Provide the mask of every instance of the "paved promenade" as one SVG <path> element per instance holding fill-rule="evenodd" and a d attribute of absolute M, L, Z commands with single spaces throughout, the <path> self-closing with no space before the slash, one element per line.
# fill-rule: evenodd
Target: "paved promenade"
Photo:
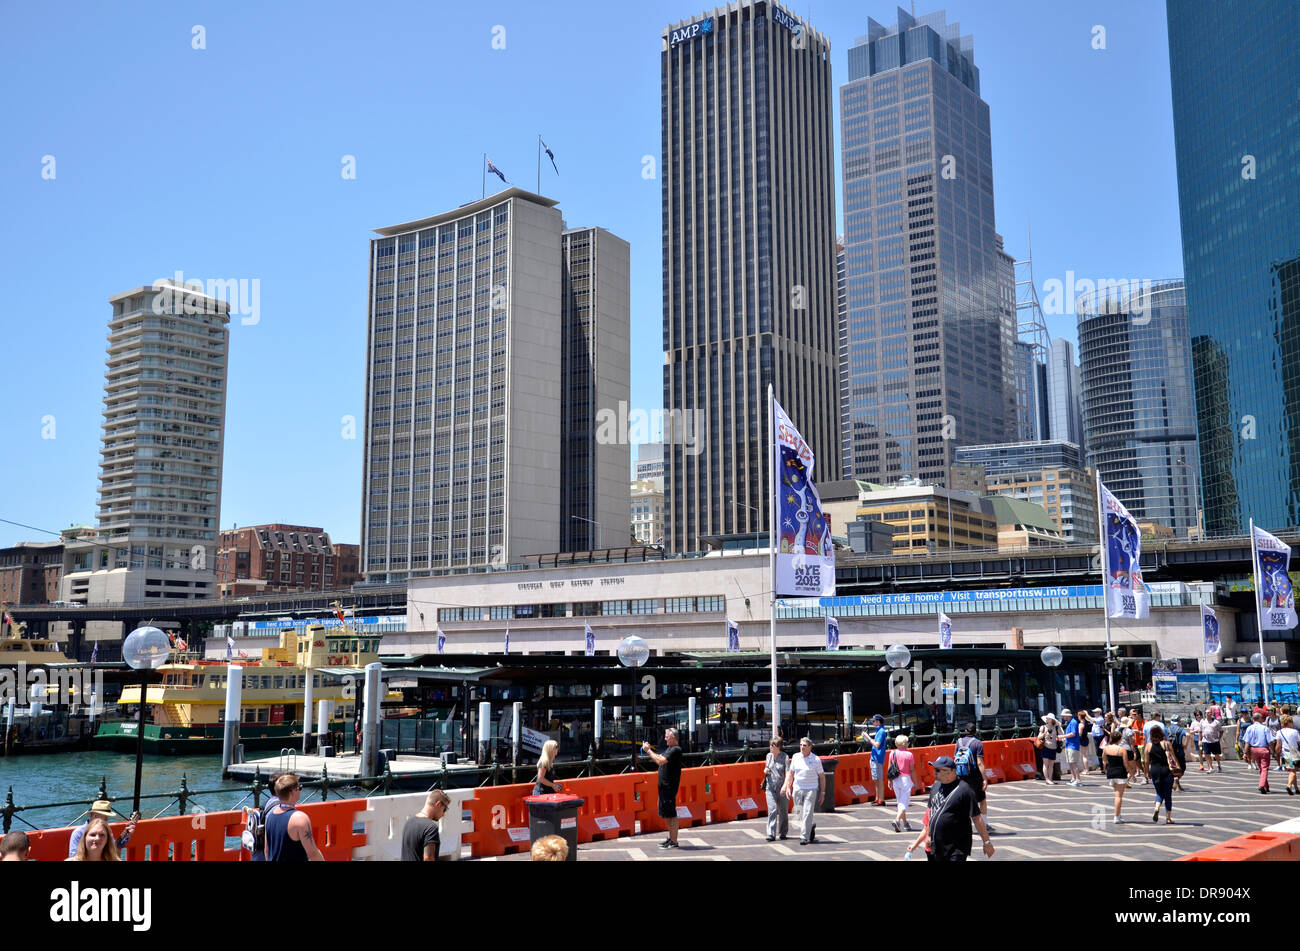
<path fill-rule="evenodd" d="M 1223 773 L 1199 773 L 1194 766 L 1183 780 L 1185 791 L 1174 793 L 1174 826 L 1150 821 L 1156 798 L 1151 786 L 1137 785 L 1126 792 L 1122 824 L 1111 824 L 1113 794 L 1098 773 L 1088 777 L 1081 788 L 1030 780 L 989 786 L 989 820 L 994 829 L 995 861 L 1040 860 L 1130 860 L 1165 861 L 1300 816 L 1300 797 L 1285 794 L 1285 773 L 1271 772 L 1272 794 L 1257 793 L 1257 774 L 1236 761 L 1225 761 Z M 816 843 L 800 847 L 797 832 L 784 842 L 766 843 L 765 818 L 682 829 L 679 850 L 659 850 L 664 832 L 580 845 L 579 860 L 715 861 L 790 860 L 900 860 L 915 833 L 895 833 L 890 824 L 895 811 L 892 801 L 888 808 L 859 805 L 838 807 L 834 813 L 818 815 Z M 925 798 L 915 798 L 908 815 L 915 830 L 920 830 Z M 527 853 L 482 861 L 527 861 Z M 976 844 L 975 861 L 985 861 Z M 912 861 L 925 861 L 920 849 Z"/>

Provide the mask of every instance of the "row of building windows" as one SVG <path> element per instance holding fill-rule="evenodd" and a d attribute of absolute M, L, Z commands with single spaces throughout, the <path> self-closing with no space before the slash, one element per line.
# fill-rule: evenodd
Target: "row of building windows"
<path fill-rule="evenodd" d="M 723 613 L 726 608 L 726 596 L 700 596 L 660 599 L 632 599 L 590 602 L 502 605 L 485 608 L 481 607 L 442 608 L 438 612 L 438 622 L 605 616 L 697 613 Z"/>

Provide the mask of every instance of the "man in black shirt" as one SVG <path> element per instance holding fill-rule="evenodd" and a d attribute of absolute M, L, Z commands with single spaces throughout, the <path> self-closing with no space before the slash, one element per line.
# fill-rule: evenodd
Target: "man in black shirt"
<path fill-rule="evenodd" d="M 436 789 L 429 792 L 424 806 L 418 813 L 407 820 L 403 829 L 402 842 L 402 861 L 437 861 L 440 847 L 440 836 L 438 823 L 445 813 L 450 801 L 446 793 L 441 790 Z"/>
<path fill-rule="evenodd" d="M 991 858 L 995 851 L 990 839 L 971 784 L 958 777 L 954 758 L 942 755 L 933 763 L 937 782 L 931 793 L 929 803 L 929 821 L 927 841 L 928 858 L 932 861 L 965 861 L 969 856 L 972 846 L 971 823 L 973 822 L 984 844 L 984 854 Z"/>
<path fill-rule="evenodd" d="M 665 749 L 662 755 L 653 751 L 648 741 L 643 744 L 643 749 L 658 767 L 658 815 L 666 820 L 669 836 L 660 846 L 661 849 L 678 848 L 678 833 L 679 823 L 676 810 L 676 799 L 681 777 L 683 752 L 679 745 L 678 731 L 669 727 L 664 733 Z"/>

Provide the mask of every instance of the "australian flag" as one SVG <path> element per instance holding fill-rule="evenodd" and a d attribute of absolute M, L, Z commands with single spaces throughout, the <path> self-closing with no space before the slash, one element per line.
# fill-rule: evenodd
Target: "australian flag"
<path fill-rule="evenodd" d="M 939 617 L 940 647 L 943 649 L 951 649 L 952 645 L 952 627 L 950 618 L 941 611 Z"/>
<path fill-rule="evenodd" d="M 551 161 L 554 169 L 558 176 L 558 167 L 556 167 L 554 155 L 552 151 L 539 136 L 539 141 L 543 150 Z"/>
<path fill-rule="evenodd" d="M 490 159 L 485 159 L 488 172 L 497 175 L 503 183 L 508 184 L 509 183 L 501 171 L 492 163 Z"/>
<path fill-rule="evenodd" d="M 594 634 L 589 624 L 585 624 L 585 656 L 594 656 L 595 650 L 595 641 Z"/>
<path fill-rule="evenodd" d="M 737 622 L 731 619 L 727 619 L 727 638 L 728 636 L 727 649 L 728 652 L 740 652 L 739 633 L 739 627 Z"/>
<path fill-rule="evenodd" d="M 446 637 L 439 627 L 437 630 L 437 652 L 442 655 L 445 651 Z"/>
<path fill-rule="evenodd" d="M 839 633 L 838 620 L 830 616 L 825 617 L 826 629 L 826 650 L 839 650 Z"/>

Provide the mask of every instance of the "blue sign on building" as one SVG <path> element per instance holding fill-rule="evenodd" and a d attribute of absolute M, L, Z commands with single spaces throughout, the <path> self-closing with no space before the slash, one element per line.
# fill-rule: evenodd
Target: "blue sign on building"
<path fill-rule="evenodd" d="M 683 42 L 693 39 L 698 36 L 710 34 L 714 28 L 714 18 L 710 17 L 703 20 L 697 21 L 687 26 L 670 31 L 670 47 L 674 47 Z"/>
<path fill-rule="evenodd" d="M 801 27 L 796 19 L 777 5 L 773 4 L 769 4 L 772 14 L 772 18 L 774 22 L 797 34 L 801 34 Z"/>

